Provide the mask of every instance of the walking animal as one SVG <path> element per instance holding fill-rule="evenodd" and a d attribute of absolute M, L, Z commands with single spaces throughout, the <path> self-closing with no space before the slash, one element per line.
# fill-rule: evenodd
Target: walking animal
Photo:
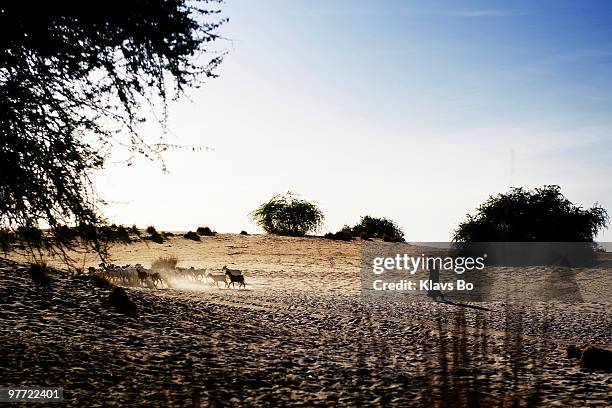
<path fill-rule="evenodd" d="M 212 274 L 206 271 L 205 276 L 205 277 L 212 280 L 211 285 L 214 284 L 218 287 L 219 282 L 221 282 L 225 283 L 226 287 L 228 286 L 227 283 L 225 274 Z"/>
<path fill-rule="evenodd" d="M 225 276 L 229 277 L 230 281 L 228 284 L 226 281 L 226 287 L 230 288 L 229 287 L 230 283 L 233 287 L 235 287 L 235 283 L 239 283 L 239 288 L 241 287 L 245 287 L 246 289 L 246 285 L 242 271 L 233 269 L 228 269 L 226 265 L 221 270 L 225 272 Z"/>

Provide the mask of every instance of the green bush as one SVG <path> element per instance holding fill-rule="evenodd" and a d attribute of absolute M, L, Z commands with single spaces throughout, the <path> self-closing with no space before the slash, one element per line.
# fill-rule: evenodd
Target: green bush
<path fill-rule="evenodd" d="M 162 235 L 157 232 L 155 232 L 149 236 L 144 238 L 145 240 L 149 240 L 160 244 L 164 242 L 164 239 Z"/>
<path fill-rule="evenodd" d="M 77 228 L 77 233 L 80 238 L 85 241 L 94 241 L 98 239 L 99 237 L 97 229 L 94 225 L 88 224 L 80 224 Z"/>
<path fill-rule="evenodd" d="M 392 221 L 386 218 L 380 218 L 369 216 L 362 216 L 359 223 L 352 227 L 351 231 L 353 236 L 358 236 L 362 238 L 379 238 L 391 242 L 404 242 L 404 234 L 400 227 L 398 226 Z"/>
<path fill-rule="evenodd" d="M 534 190 L 527 190 L 523 188 L 512 188 L 509 192 L 492 196 L 478 208 L 475 215 L 467 215 L 467 219 L 461 223 L 454 233 L 454 241 L 462 243 L 477 242 L 592 242 L 597 233 L 608 225 L 609 218 L 605 209 L 596 204 L 591 209 L 585 209 L 570 202 L 561 192 L 559 186 L 553 185 L 548 185 Z"/>
<path fill-rule="evenodd" d="M 9 252 L 16 239 L 15 234 L 11 231 L 7 229 L 0 229 L 0 249 L 4 252 Z"/>
<path fill-rule="evenodd" d="M 140 236 L 140 231 L 136 225 L 135 224 L 131 227 L 130 228 L 130 233 L 131 233 L 137 236 Z"/>
<path fill-rule="evenodd" d="M 26 242 L 30 245 L 34 245 L 34 246 L 42 244 L 44 239 L 43 232 L 39 228 L 35 227 L 30 227 L 22 226 L 17 228 L 16 235 L 21 241 Z"/>
<path fill-rule="evenodd" d="M 347 241 L 351 241 L 353 237 L 352 234 L 351 228 L 349 226 L 345 225 L 343 228 L 335 233 L 325 233 L 324 238 L 335 240 Z"/>
<path fill-rule="evenodd" d="M 200 237 L 196 232 L 190 231 L 183 235 L 183 237 L 187 239 L 196 241 L 200 241 Z"/>
<path fill-rule="evenodd" d="M 56 241 L 64 245 L 68 245 L 76 238 L 77 234 L 76 230 L 65 225 L 57 226 L 53 232 L 53 235 Z"/>
<path fill-rule="evenodd" d="M 280 235 L 295 236 L 303 236 L 310 232 L 316 232 L 321 228 L 324 219 L 324 215 L 315 202 L 311 202 L 303 199 L 293 193 L 289 192 L 284 195 L 276 195 L 252 212 L 251 217 L 254 221 L 268 233 Z"/>
<path fill-rule="evenodd" d="M 371 241 L 371 237 L 370 239 L 368 235 L 366 232 L 362 232 L 359 234 L 359 238 L 366 241 Z"/>
<path fill-rule="evenodd" d="M 205 226 L 207 227 L 198 227 L 196 231 L 198 235 L 205 236 L 212 236 L 216 235 L 216 232 L 212 231 L 209 227 Z"/>

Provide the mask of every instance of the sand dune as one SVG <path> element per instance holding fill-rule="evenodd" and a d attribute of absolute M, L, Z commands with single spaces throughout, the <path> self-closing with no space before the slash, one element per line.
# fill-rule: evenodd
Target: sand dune
<path fill-rule="evenodd" d="M 110 289 L 94 285 L 90 278 L 56 270 L 50 289 L 34 285 L 19 255 L 1 260 L 0 301 L 0 377 L 5 385 L 62 385 L 69 406 L 193 405 L 198 406 L 358 405 L 391 406 L 512 406 L 609 406 L 612 387 L 611 373 L 585 371 L 563 354 L 565 344 L 593 343 L 606 348 L 612 348 L 612 311 L 603 294 L 593 289 L 607 282 L 601 275 L 577 271 L 575 282 L 595 297 L 577 302 L 555 302 L 498 300 L 464 305 L 427 302 L 399 296 L 376 296 L 360 291 L 361 242 L 344 243 L 314 238 L 292 238 L 223 234 L 194 242 L 176 237 L 164 244 L 140 243 L 113 247 L 113 262 L 149 265 L 159 255 L 177 255 L 181 266 L 220 269 L 224 264 L 245 271 L 247 290 L 215 289 L 192 282 L 179 289 L 127 288 L 139 311 L 136 317 L 123 316 L 105 302 Z M 498 270 L 496 275 L 521 281 L 535 272 Z M 85 266 L 98 264 L 95 256 L 85 257 Z M 530 282 L 534 289 L 544 282 Z M 49 262 L 61 267 L 58 259 Z"/>

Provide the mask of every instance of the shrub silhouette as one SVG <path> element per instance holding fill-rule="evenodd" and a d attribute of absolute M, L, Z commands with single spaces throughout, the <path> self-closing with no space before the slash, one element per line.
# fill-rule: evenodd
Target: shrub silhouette
<path fill-rule="evenodd" d="M 243 230 L 240 232 L 240 235 L 249 235 L 247 231 Z"/>
<path fill-rule="evenodd" d="M 114 224 L 109 226 L 103 226 L 98 229 L 99 237 L 103 240 L 109 242 L 117 242 L 130 243 L 131 241 L 128 230 L 123 226 L 118 226 Z"/>
<path fill-rule="evenodd" d="M 196 232 L 190 231 L 183 235 L 183 237 L 187 239 L 196 241 L 200 241 L 200 237 Z"/>
<path fill-rule="evenodd" d="M 155 232 L 149 236 L 144 238 L 145 240 L 149 240 L 160 244 L 164 242 L 164 239 L 162 235 L 157 232 Z"/>
<path fill-rule="evenodd" d="M 351 229 L 347 224 L 343 228 L 335 233 L 325 233 L 324 238 L 335 240 L 347 241 L 351 241 L 353 237 Z"/>
<path fill-rule="evenodd" d="M 461 223 L 454 233 L 454 241 L 463 243 L 472 242 L 592 242 L 598 231 L 607 226 L 609 219 L 606 210 L 597 204 L 589 209 L 585 209 L 572 203 L 562 194 L 559 186 L 553 185 L 547 185 L 533 190 L 527 190 L 523 188 L 513 188 L 508 192 L 489 197 L 477 210 L 475 215 L 467 215 L 467 219 Z"/>
<path fill-rule="evenodd" d="M 367 233 L 366 232 L 362 232 L 359 234 L 359 238 L 363 240 L 370 241 L 371 241 L 371 238 L 369 238 Z"/>
<path fill-rule="evenodd" d="M 153 226 L 149 226 L 146 228 L 146 232 L 151 235 L 155 235 L 153 234 L 157 233 L 156 228 Z"/>
<path fill-rule="evenodd" d="M 76 230 L 65 225 L 61 225 L 55 228 L 54 237 L 56 241 L 60 243 L 65 245 L 69 245 L 78 235 Z"/>
<path fill-rule="evenodd" d="M 205 226 L 207 227 L 198 227 L 196 231 L 198 235 L 205 236 L 212 236 L 216 235 L 216 232 L 212 231 L 209 227 Z"/>
<path fill-rule="evenodd" d="M 359 223 L 352 227 L 352 235 L 361 237 L 362 239 L 367 238 L 378 238 L 383 239 L 386 235 L 386 240 L 392 242 L 404 242 L 404 234 L 400 227 L 398 226 L 392 221 L 386 218 L 380 218 L 369 216 L 362 216 Z"/>
<path fill-rule="evenodd" d="M 134 224 L 130 229 L 130 233 L 131 233 L 137 236 L 140 236 L 140 231 L 136 225 Z"/>
<path fill-rule="evenodd" d="M 5 253 L 9 251 L 12 247 L 15 242 L 16 238 L 14 233 L 11 231 L 7 229 L 0 229 L 0 249 Z"/>
<path fill-rule="evenodd" d="M 280 235 L 295 236 L 303 236 L 310 232 L 317 232 L 321 227 L 324 219 L 324 215 L 315 202 L 308 201 L 291 192 L 286 193 L 288 194 L 274 196 L 251 213 L 251 218 L 268 233 Z"/>
<path fill-rule="evenodd" d="M 16 235 L 21 241 L 26 242 L 30 245 L 37 246 L 42 244 L 44 239 L 43 233 L 39 228 L 30 226 L 23 226 L 17 228 Z"/>

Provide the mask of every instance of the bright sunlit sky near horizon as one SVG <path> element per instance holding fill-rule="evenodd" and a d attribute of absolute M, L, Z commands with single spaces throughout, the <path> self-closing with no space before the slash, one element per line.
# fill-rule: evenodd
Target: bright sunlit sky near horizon
<path fill-rule="evenodd" d="M 101 196 L 112 202 L 103 210 L 114 222 L 144 227 L 151 224 L 163 230 L 189 230 L 205 224 L 220 232 L 259 231 L 247 214 L 273 195 L 291 190 L 318 202 L 326 217 L 324 233 L 358 221 L 360 215 L 386 216 L 398 222 L 409 241 L 448 241 L 459 222 L 490 195 L 508 190 L 510 186 L 536 187 L 556 183 L 570 200 L 587 208 L 597 202 L 612 212 L 612 3 L 595 1 L 436 1 L 267 1 L 227 0 L 221 9 L 229 20 L 220 33 L 231 40 L 219 44 L 229 52 L 218 70 L 219 76 L 170 106 L 170 143 L 208 146 L 213 150 L 200 152 L 177 150 L 165 155 L 169 173 L 164 175 L 159 164 L 140 160 L 131 167 L 112 164 L 95 178 Z M 597 238 L 612 242 L 610 228 Z M 154 136 L 160 130 L 145 127 Z"/>

